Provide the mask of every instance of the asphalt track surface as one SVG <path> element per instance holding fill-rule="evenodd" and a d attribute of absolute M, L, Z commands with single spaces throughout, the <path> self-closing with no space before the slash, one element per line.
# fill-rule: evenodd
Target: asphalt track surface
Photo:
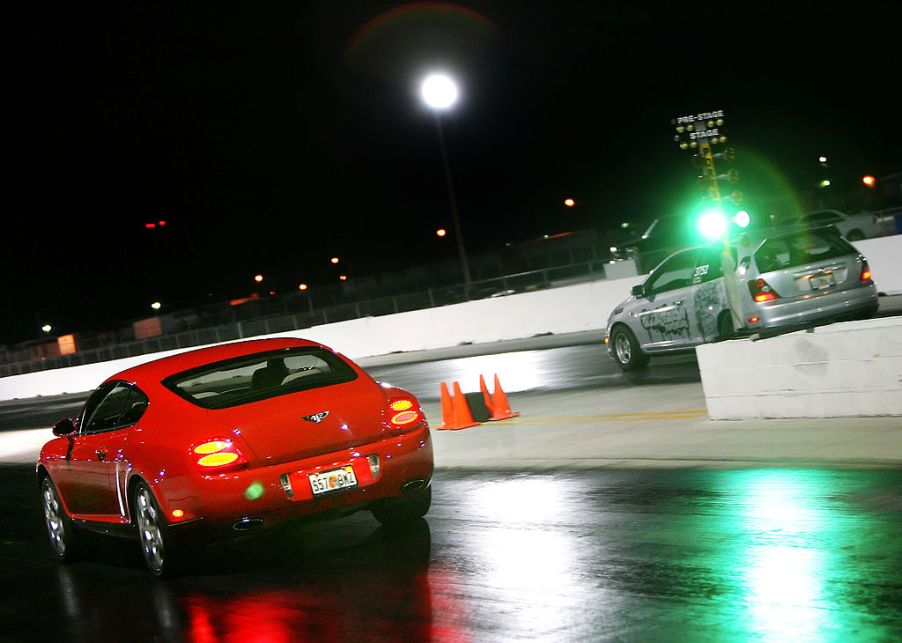
<path fill-rule="evenodd" d="M 898 640 L 902 630 L 902 525 L 902 472 L 799 469 L 562 470 L 509 472 L 442 470 L 435 475 L 433 508 L 426 517 L 394 532 L 383 528 L 366 512 L 327 523 L 309 523 L 196 551 L 185 577 L 159 582 L 144 571 L 135 541 L 98 539 L 87 560 L 64 566 L 51 561 L 29 465 L 0 465 L 3 570 L 0 575 L 0 641 L 497 641 Z"/>

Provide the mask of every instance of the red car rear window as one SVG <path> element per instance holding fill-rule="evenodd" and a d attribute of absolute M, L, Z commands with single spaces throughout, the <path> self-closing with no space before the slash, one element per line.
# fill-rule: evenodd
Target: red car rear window
<path fill-rule="evenodd" d="M 162 380 L 163 385 L 190 402 L 205 409 L 221 409 L 251 403 L 265 399 L 300 391 L 348 382 L 357 378 L 357 372 L 340 357 L 316 346 L 263 352 L 213 363 L 169 376 Z"/>

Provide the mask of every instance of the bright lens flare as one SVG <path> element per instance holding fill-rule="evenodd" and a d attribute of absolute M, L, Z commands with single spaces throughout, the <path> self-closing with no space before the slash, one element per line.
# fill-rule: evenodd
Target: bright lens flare
<path fill-rule="evenodd" d="M 705 211 L 698 219 L 698 228 L 700 233 L 706 238 L 711 240 L 720 239 L 725 235 L 727 228 L 726 220 L 722 212 L 716 209 Z"/>
<path fill-rule="evenodd" d="M 424 79 L 420 87 L 421 98 L 428 107 L 435 110 L 444 110 L 448 109 L 454 105 L 458 98 L 458 90 L 454 81 L 447 74 L 436 73 L 428 76 Z"/>
<path fill-rule="evenodd" d="M 264 495 L 265 490 L 263 485 L 258 481 L 254 481 L 249 485 L 244 494 L 245 498 L 252 501 L 256 500 L 260 498 Z"/>

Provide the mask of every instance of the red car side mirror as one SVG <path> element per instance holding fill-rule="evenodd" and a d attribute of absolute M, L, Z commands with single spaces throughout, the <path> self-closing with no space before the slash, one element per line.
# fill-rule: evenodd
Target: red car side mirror
<path fill-rule="evenodd" d="M 53 425 L 52 430 L 53 434 L 60 437 L 69 436 L 76 432 L 76 427 L 71 418 L 67 418 L 60 420 Z"/>

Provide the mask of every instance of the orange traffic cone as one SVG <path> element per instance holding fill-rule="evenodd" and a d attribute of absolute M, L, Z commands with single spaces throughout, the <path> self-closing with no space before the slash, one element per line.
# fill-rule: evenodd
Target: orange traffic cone
<path fill-rule="evenodd" d="M 497 373 L 494 376 L 494 389 L 492 403 L 492 414 L 489 420 L 493 421 L 506 419 L 519 416 L 519 412 L 512 412 L 507 397 L 502 388 Z"/>
<path fill-rule="evenodd" d="M 441 382 L 440 387 L 441 399 L 442 415 L 443 421 L 442 426 L 438 427 L 439 430 L 446 430 L 454 427 L 454 422 L 452 401 L 447 386 L 444 382 Z"/>
<path fill-rule="evenodd" d="M 480 389 L 483 395 L 484 402 L 490 417 L 493 413 L 493 404 L 492 399 L 488 391 L 484 378 L 484 376 L 480 373 L 479 379 Z"/>
<path fill-rule="evenodd" d="M 458 382 L 454 380 L 453 387 L 453 400 L 452 400 L 454 420 L 454 426 L 448 428 L 459 429 L 468 428 L 480 424 L 479 422 L 475 422 L 465 397 L 461 390 Z"/>

